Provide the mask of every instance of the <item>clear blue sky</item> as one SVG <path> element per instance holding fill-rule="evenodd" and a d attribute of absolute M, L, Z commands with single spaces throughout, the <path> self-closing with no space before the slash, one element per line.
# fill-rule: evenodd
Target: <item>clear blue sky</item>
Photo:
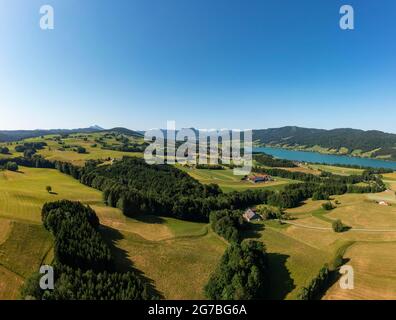
<path fill-rule="evenodd" d="M 349 127 L 396 132 L 396 0 L 386 0 L 160 0 L 0 0 L 0 129 L 66 128 L 81 127 L 97 124 L 104 127 L 123 126 L 133 129 L 146 129 L 166 126 L 166 120 L 176 120 L 177 127 L 218 128 L 263 128 L 290 125 L 323 128 Z M 55 31 L 42 31 L 39 27 L 39 6 L 50 3 L 55 8 Z M 355 10 L 355 31 L 342 31 L 339 27 L 339 9 L 342 4 L 352 4 Z"/>

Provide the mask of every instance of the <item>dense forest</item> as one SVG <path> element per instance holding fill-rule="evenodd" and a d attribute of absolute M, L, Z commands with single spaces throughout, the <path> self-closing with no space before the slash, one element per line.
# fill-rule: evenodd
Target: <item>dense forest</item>
<path fill-rule="evenodd" d="M 291 126 L 269 129 L 253 130 L 253 140 L 262 143 L 260 144 L 294 146 L 301 146 L 312 147 L 316 145 L 326 148 L 339 150 L 341 147 L 347 148 L 349 153 L 355 150 L 360 150 L 364 152 L 372 151 L 378 149 L 382 149 L 375 152 L 372 156 L 383 155 L 391 155 L 393 159 L 396 159 L 396 134 L 386 133 L 374 130 L 368 131 L 353 129 L 337 129 L 329 130 L 304 128 Z"/>
<path fill-rule="evenodd" d="M 40 274 L 36 273 L 26 282 L 21 291 L 21 297 L 50 300 L 72 300 L 76 299 L 93 300 L 123 300 L 150 299 L 154 298 L 149 292 L 147 284 L 134 272 L 120 273 L 114 271 L 114 262 L 109 249 L 98 230 L 99 226 L 99 219 L 91 208 L 80 203 L 64 200 L 45 204 L 42 210 L 42 218 L 44 226 L 55 236 L 54 259 L 54 265 L 55 283 L 54 290 L 40 290 L 39 285 Z"/>

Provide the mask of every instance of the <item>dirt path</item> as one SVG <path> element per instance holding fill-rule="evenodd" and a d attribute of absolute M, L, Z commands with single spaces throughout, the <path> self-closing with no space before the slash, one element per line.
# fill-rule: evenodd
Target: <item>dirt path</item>
<path fill-rule="evenodd" d="M 303 228 L 316 230 L 333 231 L 333 229 L 331 228 L 321 227 L 309 226 L 287 221 L 282 220 L 282 223 L 288 224 L 297 227 L 299 227 Z M 356 228 L 352 227 L 349 231 L 369 232 L 379 232 L 377 233 L 389 232 L 396 233 L 396 230 L 378 229 L 374 229 Z"/>

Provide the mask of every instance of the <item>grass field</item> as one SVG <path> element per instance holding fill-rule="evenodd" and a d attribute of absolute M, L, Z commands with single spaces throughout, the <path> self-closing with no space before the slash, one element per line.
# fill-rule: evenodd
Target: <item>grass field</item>
<path fill-rule="evenodd" d="M 0 244 L 0 299 L 18 299 L 19 289 L 26 278 L 32 273 L 38 270 L 40 266 L 49 254 L 53 245 L 53 240 L 51 235 L 40 225 L 36 225 L 17 222 L 12 222 L 7 233 L 7 237 L 4 242 Z M 4 219 L 0 219 L 0 226 L 1 224 Z"/>
<path fill-rule="evenodd" d="M 335 300 L 344 300 L 348 299 L 353 300 L 378 299 L 392 300 L 396 299 L 396 256 L 394 253 L 396 250 L 396 242 L 371 243 L 359 242 L 350 247 L 344 257 L 349 259 L 348 265 L 352 265 L 354 272 L 354 289 L 348 290 L 341 289 L 338 283 L 334 284 L 325 295 L 324 299 Z"/>
<path fill-rule="evenodd" d="M 230 169 L 220 170 L 200 169 L 181 167 L 179 168 L 186 172 L 192 177 L 204 184 L 212 184 L 210 183 L 218 184 L 224 192 L 239 191 L 258 188 L 279 189 L 290 183 L 295 183 L 296 181 L 289 179 L 274 177 L 275 181 L 268 182 L 262 183 L 253 183 L 250 181 L 243 181 L 241 176 L 234 175 L 232 170 Z"/>
<path fill-rule="evenodd" d="M 258 227 L 259 239 L 264 242 L 269 253 L 271 287 L 276 288 L 272 293 L 274 298 L 295 299 L 302 286 L 306 285 L 325 263 L 332 264 L 337 253 L 345 250 L 344 258 L 349 259 L 349 264 L 356 268 L 356 287 L 355 292 L 345 292 L 339 288 L 337 282 L 325 295 L 324 299 L 376 299 L 381 298 L 396 299 L 396 273 L 394 249 L 396 241 L 396 206 L 379 206 L 371 197 L 382 198 L 384 194 L 348 194 L 334 197 L 339 203 L 336 208 L 330 212 L 323 210 L 320 205 L 325 201 L 316 201 L 308 200 L 302 207 L 286 210 L 296 219 L 290 222 L 298 225 L 279 225 L 276 221 L 271 222 L 257 223 L 258 226 L 264 225 L 264 229 Z M 334 233 L 331 228 L 331 221 L 339 218 L 353 229 L 343 233 Z M 381 229 L 394 230 L 394 232 L 382 232 Z M 379 286 L 384 286 L 383 290 Z"/>
<path fill-rule="evenodd" d="M 328 165 L 314 164 L 309 164 L 309 168 L 310 167 L 315 170 L 320 170 L 330 172 L 334 174 L 343 175 L 357 175 L 362 173 L 363 171 L 364 170 L 360 169 L 341 167 Z"/>
<path fill-rule="evenodd" d="M 99 191 L 80 184 L 76 180 L 69 176 L 61 174 L 56 170 L 52 169 L 41 169 L 20 167 L 18 172 L 4 171 L 0 171 L 0 217 L 4 217 L 12 219 L 38 223 L 41 222 L 41 208 L 44 203 L 50 201 L 54 201 L 62 199 L 79 200 L 87 204 L 104 207 L 101 194 Z M 53 193 L 47 193 L 46 188 L 49 184 L 52 188 Z"/>
<path fill-rule="evenodd" d="M 134 267 L 141 271 L 145 277 L 152 281 L 161 297 L 167 299 L 204 299 L 203 288 L 220 259 L 225 249 L 227 244 L 209 229 L 206 224 L 184 222 L 169 218 L 160 218 L 156 217 L 152 219 L 160 221 L 147 223 L 152 227 L 150 237 L 144 238 L 136 233 L 123 231 L 119 233 L 108 229 L 103 232 L 109 240 L 115 238 L 116 252 L 119 267 L 126 266 L 132 262 Z M 165 228 L 169 233 L 169 237 L 156 239 L 158 225 Z"/>

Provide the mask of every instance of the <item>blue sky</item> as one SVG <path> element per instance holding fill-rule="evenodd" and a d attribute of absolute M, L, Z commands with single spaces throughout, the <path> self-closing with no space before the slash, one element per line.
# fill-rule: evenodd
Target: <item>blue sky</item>
<path fill-rule="evenodd" d="M 351 127 L 396 132 L 396 2 L 392 0 L 334 0 L 328 1 L 306 0 L 100 0 L 0 0 L 0 129 L 68 128 L 81 127 L 97 124 L 104 127 L 123 126 L 133 129 L 146 129 L 166 126 L 166 120 L 175 120 L 178 127 L 217 128 L 263 128 L 290 125 L 323 128 Z M 43 32 L 39 27 L 39 7 L 44 4 L 52 4 L 55 11 L 55 30 Z M 344 31 L 339 28 L 339 10 L 342 4 L 352 4 L 355 10 L 355 31 Z"/>

